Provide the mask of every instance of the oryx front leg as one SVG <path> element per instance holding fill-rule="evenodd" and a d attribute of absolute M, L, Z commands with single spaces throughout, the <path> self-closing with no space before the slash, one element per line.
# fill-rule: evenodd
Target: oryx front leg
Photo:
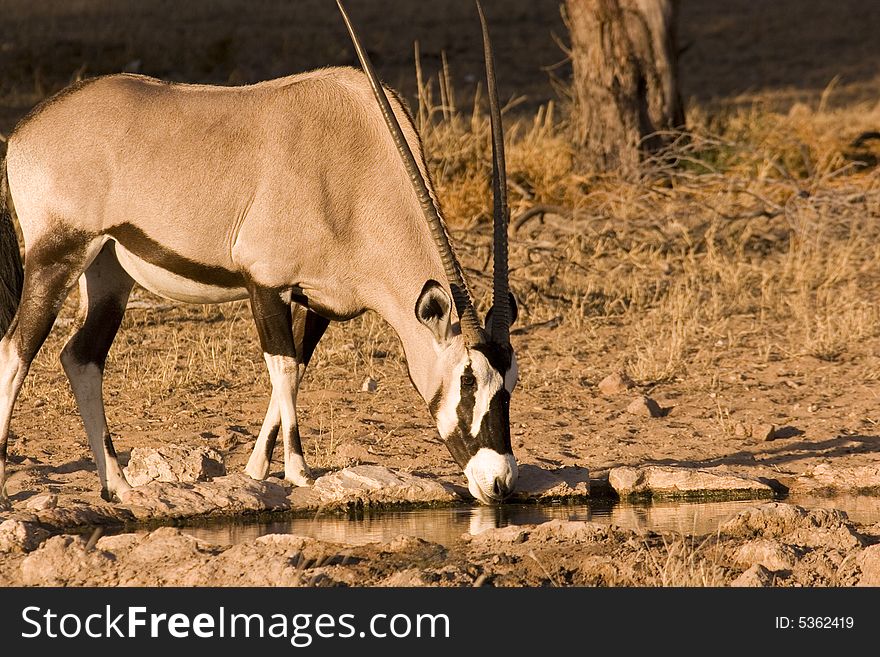
<path fill-rule="evenodd" d="M 296 359 L 299 366 L 297 390 L 302 381 L 306 369 L 317 345 L 329 324 L 328 320 L 297 304 L 291 304 L 290 309 L 291 321 Z M 268 409 L 245 472 L 254 479 L 264 479 L 269 473 L 272 455 L 281 425 L 281 412 L 273 394 Z"/>
<path fill-rule="evenodd" d="M 285 479 L 299 486 L 311 485 L 312 481 L 310 471 L 305 462 L 299 432 L 295 406 L 299 379 L 299 365 L 293 357 L 264 353 L 272 384 L 273 403 L 277 404 L 281 418 L 281 433 L 283 438 L 285 471 Z"/>
<path fill-rule="evenodd" d="M 271 460 L 281 425 L 281 416 L 275 395 L 271 394 L 267 412 L 253 450 L 244 472 L 254 479 L 263 480 L 268 476 L 271 464 Z"/>
<path fill-rule="evenodd" d="M 252 309 L 272 386 L 272 401 L 261 432 L 263 451 L 265 455 L 264 459 L 258 456 L 253 463 L 252 476 L 267 467 L 271 451 L 274 420 L 273 405 L 280 416 L 280 429 L 284 446 L 285 479 L 299 486 L 311 485 L 312 480 L 303 455 L 296 414 L 296 403 L 300 374 L 300 370 L 294 338 L 290 304 L 285 301 L 278 290 L 255 287 L 250 290 Z"/>
<path fill-rule="evenodd" d="M 108 500 L 118 499 L 131 488 L 120 467 L 106 420 L 103 396 L 103 372 L 107 355 L 121 323 L 134 280 L 120 266 L 112 243 L 107 243 L 80 279 L 80 299 L 77 321 L 78 327 L 68 341 L 61 355 L 62 364 L 74 394 L 93 455 L 95 459 L 103 497 Z"/>

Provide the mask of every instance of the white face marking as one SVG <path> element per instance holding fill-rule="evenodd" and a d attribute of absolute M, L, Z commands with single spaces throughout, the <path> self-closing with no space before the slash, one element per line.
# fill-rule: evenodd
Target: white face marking
<path fill-rule="evenodd" d="M 471 351 L 471 368 L 477 384 L 473 418 L 470 429 L 472 436 L 476 436 L 479 432 L 484 417 L 488 411 L 492 398 L 500 390 L 502 383 L 501 377 L 497 373 L 489 364 L 484 355 L 476 351 Z"/>
<path fill-rule="evenodd" d="M 464 370 L 466 363 L 462 362 L 453 368 L 450 389 L 444 392 L 444 397 L 438 410 L 436 418 L 439 433 L 443 439 L 447 439 L 456 430 L 458 423 L 457 409 L 461 398 L 460 389 L 460 379 Z"/>
<path fill-rule="evenodd" d="M 518 468 L 515 459 L 512 454 L 501 454 L 489 448 L 481 448 L 470 460 L 465 469 L 465 474 L 468 480 L 468 489 L 474 497 L 482 503 L 489 504 L 499 499 L 495 493 L 496 481 L 500 481 L 505 493 L 511 492 L 514 488 L 518 475 Z"/>

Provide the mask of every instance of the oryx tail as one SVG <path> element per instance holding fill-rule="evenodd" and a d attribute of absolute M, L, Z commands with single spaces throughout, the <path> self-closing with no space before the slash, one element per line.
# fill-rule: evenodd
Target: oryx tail
<path fill-rule="evenodd" d="M 23 265 L 20 254 L 18 242 L 12 218 L 11 201 L 8 196 L 8 189 L 6 171 L 6 159 L 0 160 L 0 338 L 5 334 L 18 308 L 23 285 Z"/>

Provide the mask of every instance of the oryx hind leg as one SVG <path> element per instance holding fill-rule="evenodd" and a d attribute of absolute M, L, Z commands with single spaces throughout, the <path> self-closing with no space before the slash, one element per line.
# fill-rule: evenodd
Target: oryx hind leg
<path fill-rule="evenodd" d="M 119 499 L 122 494 L 131 489 L 121 470 L 107 424 L 103 398 L 103 372 L 107 355 L 120 326 L 134 281 L 118 263 L 113 242 L 108 242 L 81 277 L 79 284 L 80 294 L 77 325 L 61 354 L 61 361 L 72 388 L 95 461 L 104 499 Z"/>
<path fill-rule="evenodd" d="M 23 290 L 19 306 L 6 334 L 0 342 L 0 507 L 9 507 L 9 500 L 5 489 L 6 477 L 6 461 L 9 429 L 14 406 L 31 364 L 48 335 L 61 308 L 73 285 L 100 247 L 100 243 L 91 241 L 79 233 L 60 231 L 42 239 L 36 239 L 25 255 Z"/>
<path fill-rule="evenodd" d="M 283 438 L 284 447 L 285 479 L 299 486 L 311 485 L 312 481 L 303 453 L 296 414 L 296 400 L 301 372 L 293 331 L 292 309 L 290 304 L 284 301 L 278 291 L 254 286 L 249 291 L 253 314 L 272 385 L 272 400 L 264 427 L 272 424 L 272 406 L 276 404 L 280 419 L 280 432 Z M 272 430 L 260 433 L 266 435 L 263 453 L 267 454 Z M 253 469 L 259 465 L 261 470 L 267 466 L 258 460 Z"/>

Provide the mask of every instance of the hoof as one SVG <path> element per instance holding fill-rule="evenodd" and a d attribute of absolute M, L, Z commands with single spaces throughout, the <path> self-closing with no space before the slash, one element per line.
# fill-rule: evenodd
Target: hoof
<path fill-rule="evenodd" d="M 312 487 L 315 483 L 315 479 L 308 475 L 301 475 L 296 477 L 286 477 L 285 479 L 292 484 L 297 487 Z"/>
<path fill-rule="evenodd" d="M 101 493 L 102 499 L 110 503 L 125 503 L 125 499 L 132 488 L 129 487 L 117 492 L 112 492 L 106 488 L 102 488 Z"/>
<path fill-rule="evenodd" d="M 264 468 L 260 467 L 256 467 L 252 468 L 249 464 L 244 471 L 246 475 L 255 480 L 260 481 L 264 480 L 268 477 L 269 473 L 269 467 L 267 466 Z"/>

